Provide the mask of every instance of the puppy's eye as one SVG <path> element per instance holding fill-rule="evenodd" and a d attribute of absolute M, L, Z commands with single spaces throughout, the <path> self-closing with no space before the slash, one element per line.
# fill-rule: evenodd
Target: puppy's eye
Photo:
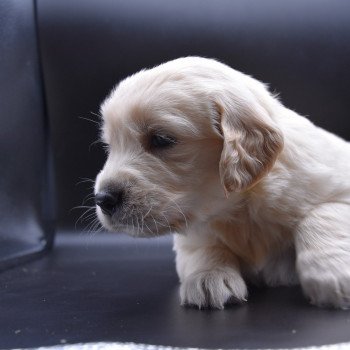
<path fill-rule="evenodd" d="M 170 147 L 176 144 L 176 139 L 170 136 L 161 135 L 159 134 L 155 134 L 151 136 L 150 140 L 150 144 L 151 148 L 156 149 L 162 149 Z"/>

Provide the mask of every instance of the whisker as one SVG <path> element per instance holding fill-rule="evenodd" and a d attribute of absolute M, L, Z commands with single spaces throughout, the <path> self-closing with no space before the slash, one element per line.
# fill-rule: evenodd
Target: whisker
<path fill-rule="evenodd" d="M 135 216 L 137 223 L 137 233 L 135 234 L 139 235 L 139 224 L 138 215 Z"/>
<path fill-rule="evenodd" d="M 81 178 L 79 182 L 76 183 L 76 186 L 81 184 L 84 183 L 91 182 L 89 183 L 93 183 L 96 182 L 92 179 L 88 178 Z"/>
<path fill-rule="evenodd" d="M 134 226 L 133 217 L 131 217 L 131 218 L 132 223 L 131 221 L 132 231 L 134 231 Z"/>
<path fill-rule="evenodd" d="M 172 230 L 169 222 L 166 216 L 162 213 L 160 214 L 163 216 L 167 223 L 168 227 L 170 231 L 171 234 L 172 232 Z"/>
<path fill-rule="evenodd" d="M 93 194 L 88 194 L 88 195 L 84 197 L 83 202 L 83 206 L 85 203 L 86 202 L 92 200 L 96 199 L 95 198 L 95 195 Z"/>
<path fill-rule="evenodd" d="M 77 206 L 70 209 L 70 211 L 78 209 L 88 209 L 86 208 L 90 209 L 94 209 L 96 207 L 92 206 L 88 206 L 82 205 L 81 206 Z"/>
<path fill-rule="evenodd" d="M 153 207 L 153 206 L 152 204 L 146 214 L 142 215 L 142 213 L 141 213 L 142 229 L 142 233 L 143 231 L 143 226 L 145 223 L 145 219 L 149 214 L 151 211 Z M 149 229 L 148 226 L 147 228 Z"/>
<path fill-rule="evenodd" d="M 85 117 L 77 117 L 80 119 L 85 120 L 91 122 L 100 126 L 100 122 L 98 122 L 92 119 Z"/>
<path fill-rule="evenodd" d="M 150 208 L 144 216 L 143 215 L 143 220 L 146 218 L 151 211 L 153 207 L 152 204 Z"/>
<path fill-rule="evenodd" d="M 101 223 L 97 220 L 95 224 L 93 225 L 92 230 L 92 231 L 96 233 L 99 231 L 97 230 L 101 228 L 100 224 Z"/>
<path fill-rule="evenodd" d="M 77 224 L 80 222 L 86 221 L 87 220 L 86 217 L 87 215 L 88 217 L 92 214 L 96 215 L 94 214 L 96 213 L 89 213 L 96 208 L 92 207 L 90 208 L 89 208 L 82 213 L 78 218 L 75 223 L 75 229 L 77 228 Z"/>
<path fill-rule="evenodd" d="M 97 217 L 90 223 L 91 224 L 87 227 L 89 227 L 88 233 L 90 233 L 90 234 L 94 232 L 96 232 L 99 227 L 102 229 L 103 227 Z"/>
<path fill-rule="evenodd" d="M 170 197 L 169 199 L 176 207 L 175 209 L 179 210 L 178 211 L 183 217 L 185 221 L 186 228 L 188 228 L 188 225 L 187 218 L 180 206 L 172 199 Z"/>
<path fill-rule="evenodd" d="M 83 229 L 85 232 L 86 230 L 89 235 L 91 232 L 90 230 L 92 226 L 96 223 L 98 219 L 96 217 L 95 219 L 86 225 Z"/>
<path fill-rule="evenodd" d="M 92 218 L 93 216 L 94 218 L 96 214 L 97 213 L 93 212 L 91 213 L 90 213 L 86 216 L 80 221 L 82 222 L 86 221 Z"/>
<path fill-rule="evenodd" d="M 144 224 L 150 233 L 154 233 L 153 232 L 148 226 L 145 222 Z"/>
<path fill-rule="evenodd" d="M 157 234 L 159 237 L 159 230 L 157 225 L 157 221 L 154 219 L 153 215 L 150 215 L 153 220 L 155 224 L 156 232 L 157 230 Z"/>
<path fill-rule="evenodd" d="M 98 118 L 102 119 L 103 118 L 101 114 L 90 111 L 91 114 L 98 117 Z"/>
<path fill-rule="evenodd" d="M 98 144 L 100 144 L 105 145 L 105 144 L 102 140 L 98 139 L 94 141 L 90 144 L 88 149 L 90 153 L 92 147 Z"/>

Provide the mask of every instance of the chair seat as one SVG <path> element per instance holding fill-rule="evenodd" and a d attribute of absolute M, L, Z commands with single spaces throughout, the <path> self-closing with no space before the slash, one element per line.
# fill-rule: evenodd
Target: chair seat
<path fill-rule="evenodd" d="M 320 309 L 312 306 L 305 300 L 299 287 L 285 288 L 250 288 L 249 301 L 243 305 L 233 305 L 223 310 L 200 310 L 180 306 L 178 294 L 179 285 L 174 263 L 174 254 L 171 247 L 171 237 L 152 239 L 136 239 L 114 234 L 63 233 L 58 235 L 54 251 L 42 258 L 4 272 L 0 275 L 1 294 L 0 303 L 0 348 L 32 347 L 93 342 L 125 342 L 182 347 L 221 348 L 288 348 L 339 343 L 350 341 L 350 312 L 335 310 Z"/>

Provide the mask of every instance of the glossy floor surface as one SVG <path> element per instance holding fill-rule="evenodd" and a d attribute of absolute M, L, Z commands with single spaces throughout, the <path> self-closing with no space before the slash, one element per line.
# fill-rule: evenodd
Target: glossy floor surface
<path fill-rule="evenodd" d="M 251 288 L 248 304 L 238 306 L 232 306 L 223 311 L 209 310 L 200 311 L 192 308 L 184 308 L 179 305 L 178 286 L 170 237 L 154 240 L 137 240 L 115 235 L 102 234 L 91 235 L 83 234 L 59 234 L 54 250 L 40 259 L 0 273 L 0 349 L 34 347 L 61 344 L 114 341 L 186 347 L 225 348 L 286 348 L 346 342 L 350 341 L 350 311 L 321 310 L 307 304 L 298 287 L 288 288 Z"/>

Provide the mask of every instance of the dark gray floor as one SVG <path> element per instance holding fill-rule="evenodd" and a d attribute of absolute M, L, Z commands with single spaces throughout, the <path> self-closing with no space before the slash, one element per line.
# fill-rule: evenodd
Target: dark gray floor
<path fill-rule="evenodd" d="M 273 348 L 329 344 L 350 341 L 350 311 L 321 310 L 308 305 L 304 299 L 299 288 L 251 289 L 248 303 L 241 306 L 233 306 L 223 311 L 207 310 L 203 311 L 179 306 L 178 283 L 173 262 L 174 258 L 169 238 L 158 240 L 135 240 L 119 236 L 103 234 L 92 236 L 86 234 L 62 235 L 58 237 L 54 251 L 41 259 L 4 272 L 0 274 L 0 348 L 31 347 L 66 343 L 109 341 L 134 342 L 188 347 L 225 348 Z"/>

